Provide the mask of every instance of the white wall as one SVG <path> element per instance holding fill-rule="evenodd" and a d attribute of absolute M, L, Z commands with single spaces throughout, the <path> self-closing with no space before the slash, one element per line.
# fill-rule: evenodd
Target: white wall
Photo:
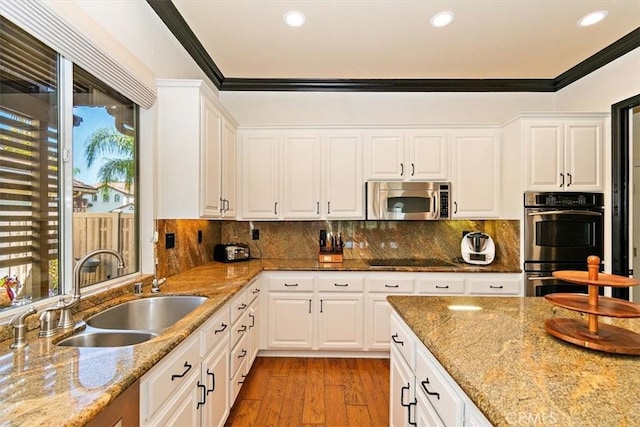
<path fill-rule="evenodd" d="M 556 110 L 563 111 L 611 112 L 611 105 L 640 93 L 640 47 L 632 51 L 561 90 L 556 93 Z"/>
<path fill-rule="evenodd" d="M 351 92 L 221 92 L 220 97 L 221 101 L 241 126 L 273 124 L 281 125 L 396 124 L 499 124 L 511 118 L 521 111 L 546 111 L 554 108 L 554 94 L 550 93 L 373 93 Z"/>

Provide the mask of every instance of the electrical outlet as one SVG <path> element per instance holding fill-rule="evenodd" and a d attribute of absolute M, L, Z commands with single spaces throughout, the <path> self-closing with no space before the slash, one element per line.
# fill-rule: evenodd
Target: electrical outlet
<path fill-rule="evenodd" d="M 171 249 L 175 247 L 175 233 L 166 233 L 165 236 L 165 248 L 167 249 Z"/>
<path fill-rule="evenodd" d="M 260 236 L 259 229 L 253 229 L 252 232 L 252 240 L 259 240 Z"/>

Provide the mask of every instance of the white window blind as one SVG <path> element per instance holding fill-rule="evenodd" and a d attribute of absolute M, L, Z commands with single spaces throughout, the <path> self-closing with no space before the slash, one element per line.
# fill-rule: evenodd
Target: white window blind
<path fill-rule="evenodd" d="M 156 100 L 155 88 L 151 88 L 127 69 L 116 61 L 89 39 L 70 25 L 48 7 L 39 1 L 35 0 L 0 0 L 0 14 L 16 24 L 67 58 L 106 83 L 143 108 L 150 108 Z"/>

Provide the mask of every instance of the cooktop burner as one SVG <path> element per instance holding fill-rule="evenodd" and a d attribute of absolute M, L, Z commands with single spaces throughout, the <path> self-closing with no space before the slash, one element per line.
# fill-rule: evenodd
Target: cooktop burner
<path fill-rule="evenodd" d="M 443 267 L 456 265 L 454 263 L 440 259 L 429 258 L 427 259 L 372 259 L 367 261 L 372 268 L 379 267 Z"/>

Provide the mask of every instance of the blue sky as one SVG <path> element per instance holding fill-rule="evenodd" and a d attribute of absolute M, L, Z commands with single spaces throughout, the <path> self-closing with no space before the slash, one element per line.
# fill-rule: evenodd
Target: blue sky
<path fill-rule="evenodd" d="M 73 127 L 73 157 L 74 169 L 79 169 L 79 172 L 74 175 L 74 178 L 92 186 L 98 182 L 97 174 L 100 167 L 104 162 L 99 159 L 93 164 L 91 168 L 87 166 L 84 153 L 87 139 L 96 130 L 101 127 L 115 128 L 115 118 L 108 114 L 104 107 L 96 107 L 80 106 L 73 109 L 74 115 L 81 117 L 83 120 L 79 127 Z"/>

